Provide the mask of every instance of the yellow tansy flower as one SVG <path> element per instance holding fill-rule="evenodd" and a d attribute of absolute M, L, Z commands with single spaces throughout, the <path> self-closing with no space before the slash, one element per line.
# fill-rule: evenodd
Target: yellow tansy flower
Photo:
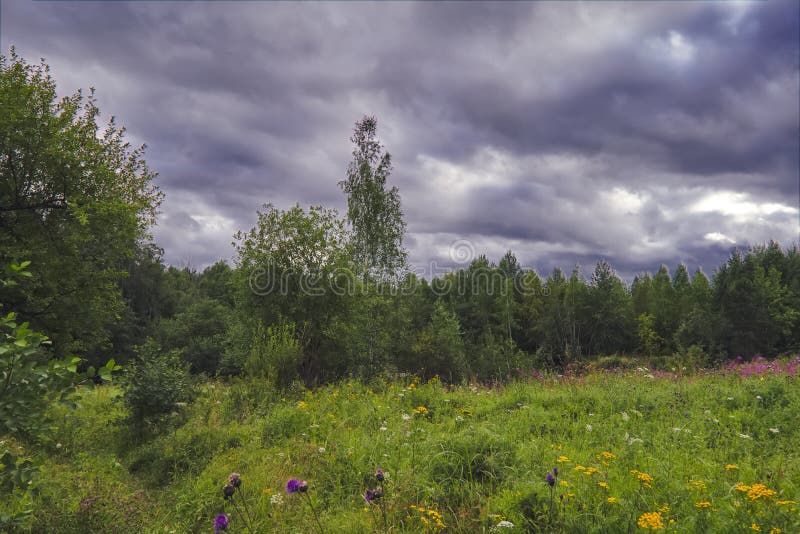
<path fill-rule="evenodd" d="M 643 529 L 654 530 L 659 530 L 664 528 L 662 517 L 660 512 L 649 512 L 641 515 L 637 521 L 637 525 Z"/>

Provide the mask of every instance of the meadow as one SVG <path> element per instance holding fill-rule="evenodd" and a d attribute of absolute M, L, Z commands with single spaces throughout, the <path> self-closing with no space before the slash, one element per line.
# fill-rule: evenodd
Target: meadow
<path fill-rule="evenodd" d="M 194 400 L 173 413 L 159 428 L 131 428 L 117 387 L 105 386 L 86 391 L 76 407 L 56 407 L 59 425 L 45 451 L 26 451 L 42 462 L 35 489 L 20 506 L 33 506 L 33 532 L 214 532 L 225 514 L 229 532 L 631 532 L 649 530 L 672 532 L 800 532 L 800 395 L 795 374 L 800 360 L 731 364 L 725 369 L 682 376 L 680 372 L 656 371 L 641 367 L 628 370 L 596 370 L 572 376 L 526 372 L 503 384 L 446 386 L 436 379 L 423 383 L 416 378 L 342 382 L 312 391 L 300 388 L 280 393 L 256 381 L 199 383 Z M 306 491 L 287 492 L 287 480 L 306 481 Z M 222 494 L 232 472 L 235 486 L 229 499 Z"/>

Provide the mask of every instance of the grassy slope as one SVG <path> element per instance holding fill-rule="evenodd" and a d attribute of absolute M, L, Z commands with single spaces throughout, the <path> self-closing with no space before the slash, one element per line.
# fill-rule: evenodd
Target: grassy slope
<path fill-rule="evenodd" d="M 205 384 L 196 401 L 171 418 L 166 432 L 137 440 L 120 421 L 125 414 L 113 387 L 87 392 L 78 411 L 62 411 L 56 439 L 47 452 L 35 505 L 35 532 L 213 532 L 212 521 L 217 513 L 230 513 L 232 532 L 244 532 L 239 514 L 222 499 L 221 488 L 230 472 L 239 471 L 257 532 L 314 532 L 316 524 L 302 495 L 286 496 L 282 489 L 289 477 L 305 478 L 325 532 L 385 532 L 379 506 L 365 506 L 363 491 L 375 485 L 373 472 L 378 466 L 388 472 L 385 502 L 391 532 L 436 532 L 434 509 L 449 532 L 489 532 L 503 518 L 518 526 L 512 531 L 634 532 L 643 513 L 660 511 L 665 531 L 742 532 L 756 525 L 764 531 L 800 532 L 799 505 L 777 502 L 800 500 L 800 389 L 795 379 L 783 376 L 741 378 L 730 374 L 670 380 L 635 372 L 624 375 L 591 375 L 585 378 L 532 380 L 492 389 L 476 386 L 449 390 L 438 384 L 374 383 L 369 386 L 354 382 L 279 396 L 258 383 Z M 755 498 L 734 486 L 762 483 L 777 494 Z M 556 465 L 561 472 L 552 497 L 543 477 Z M 653 477 L 649 488 L 632 469 Z M 428 414 L 413 414 L 422 405 Z"/>

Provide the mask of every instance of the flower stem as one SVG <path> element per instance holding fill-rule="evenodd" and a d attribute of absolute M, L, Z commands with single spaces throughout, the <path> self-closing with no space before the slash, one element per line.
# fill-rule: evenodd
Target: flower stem
<path fill-rule="evenodd" d="M 324 534 L 324 530 L 322 526 L 315 508 L 314 507 L 310 496 L 306 491 L 304 494 L 308 500 L 309 506 L 319 529 L 319 534 Z"/>

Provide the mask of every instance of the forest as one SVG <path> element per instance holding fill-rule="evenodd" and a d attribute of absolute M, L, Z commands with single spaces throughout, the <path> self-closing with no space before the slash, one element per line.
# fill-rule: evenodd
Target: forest
<path fill-rule="evenodd" d="M 201 270 L 166 265 L 151 233 L 163 196 L 145 159 L 145 147 L 132 147 L 113 118 L 102 125 L 93 90 L 59 98 L 47 64 L 29 64 L 13 51 L 0 61 L 0 299 L 4 337 L 0 342 L 0 482 L 22 504 L 0 514 L 0 529 L 25 528 L 34 516 L 26 490 L 45 460 L 31 458 L 38 447 L 54 451 L 59 419 L 78 393 L 95 400 L 105 388 L 118 388 L 120 417 L 142 441 L 171 428 L 164 420 L 215 384 L 260 384 L 278 398 L 340 387 L 360 388 L 384 380 L 448 388 L 497 386 L 530 376 L 577 376 L 606 368 L 634 372 L 644 366 L 680 374 L 719 369 L 760 358 L 784 360 L 800 349 L 800 248 L 771 242 L 735 249 L 711 274 L 688 265 L 654 265 L 628 283 L 603 259 L 592 266 L 567 265 L 546 274 L 522 267 L 511 250 L 499 259 L 479 255 L 467 265 L 431 279 L 412 273 L 404 246 L 406 227 L 398 189 L 391 185 L 392 158 L 379 139 L 376 119 L 367 115 L 354 123 L 352 159 L 337 178 L 348 207 L 346 215 L 321 205 L 278 208 L 265 199 L 254 226 L 232 235 L 231 264 L 223 260 Z M 520 520 L 542 526 L 547 522 L 536 514 Z M 478 524 L 466 522 L 465 533 Z"/>

